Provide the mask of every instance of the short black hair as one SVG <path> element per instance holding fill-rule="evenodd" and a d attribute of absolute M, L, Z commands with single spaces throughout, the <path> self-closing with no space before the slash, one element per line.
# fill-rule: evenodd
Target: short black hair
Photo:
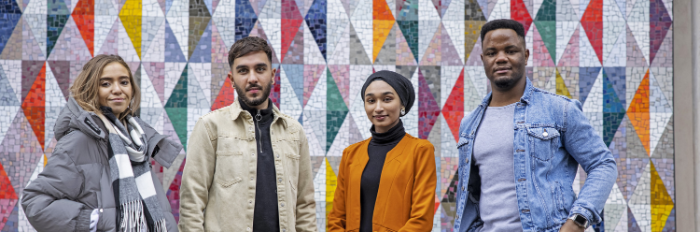
<path fill-rule="evenodd" d="M 496 20 L 490 21 L 483 25 L 481 29 L 480 35 L 482 43 L 486 34 L 491 31 L 499 29 L 513 29 L 523 42 L 525 42 L 524 35 L 525 37 L 525 33 L 523 25 L 519 22 L 514 20 L 508 19 L 500 19 Z"/>
<path fill-rule="evenodd" d="M 229 68 L 233 65 L 235 59 L 239 58 L 248 54 L 261 51 L 266 54 L 271 64 L 272 62 L 272 54 L 271 49 L 267 41 L 261 38 L 257 37 L 246 37 L 236 41 L 231 47 L 228 54 L 228 58 Z"/>

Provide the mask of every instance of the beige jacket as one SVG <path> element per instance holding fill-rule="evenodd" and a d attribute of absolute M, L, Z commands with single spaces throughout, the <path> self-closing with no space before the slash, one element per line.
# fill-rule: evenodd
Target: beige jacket
<path fill-rule="evenodd" d="M 256 191 L 256 172 L 257 162 L 254 120 L 250 113 L 242 109 L 238 100 L 234 100 L 234 104 L 206 114 L 198 120 L 188 142 L 186 162 L 183 173 L 180 191 L 180 212 L 179 225 L 180 231 L 252 231 Z M 275 158 L 275 167 L 277 180 L 280 232 L 305 231 L 316 231 L 316 218 L 313 181 L 307 139 L 300 124 L 289 116 L 283 114 L 273 105 L 274 118 L 270 128 L 271 141 Z"/>

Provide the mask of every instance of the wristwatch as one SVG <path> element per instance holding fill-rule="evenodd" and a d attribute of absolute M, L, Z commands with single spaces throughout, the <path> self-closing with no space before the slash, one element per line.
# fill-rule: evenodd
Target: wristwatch
<path fill-rule="evenodd" d="M 579 214 L 575 214 L 569 218 L 571 220 L 578 226 L 585 229 L 588 228 L 589 224 L 588 220 L 583 216 Z"/>

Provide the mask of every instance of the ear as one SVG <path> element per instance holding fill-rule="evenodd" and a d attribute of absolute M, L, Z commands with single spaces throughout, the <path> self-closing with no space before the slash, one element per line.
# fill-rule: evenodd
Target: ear
<path fill-rule="evenodd" d="M 483 63 L 484 61 L 485 63 L 484 59 L 483 54 L 483 51 L 480 55 L 480 57 Z"/>
<path fill-rule="evenodd" d="M 273 68 L 272 71 L 271 75 L 272 85 L 276 84 L 275 81 L 275 77 L 277 69 L 275 68 Z"/>
<path fill-rule="evenodd" d="M 525 54 L 524 52 L 525 58 L 526 64 L 529 58 L 530 53 L 529 49 L 525 49 Z"/>
<path fill-rule="evenodd" d="M 232 73 L 230 72 L 232 71 L 228 72 L 227 77 L 229 79 L 230 79 L 232 86 L 233 87 L 235 87 L 235 84 Z"/>

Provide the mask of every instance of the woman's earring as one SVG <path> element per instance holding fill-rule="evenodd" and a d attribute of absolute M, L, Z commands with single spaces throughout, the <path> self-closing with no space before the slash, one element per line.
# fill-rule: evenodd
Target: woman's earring
<path fill-rule="evenodd" d="M 406 108 L 402 108 L 401 111 L 401 116 L 404 116 L 406 114 L 405 109 Z"/>

